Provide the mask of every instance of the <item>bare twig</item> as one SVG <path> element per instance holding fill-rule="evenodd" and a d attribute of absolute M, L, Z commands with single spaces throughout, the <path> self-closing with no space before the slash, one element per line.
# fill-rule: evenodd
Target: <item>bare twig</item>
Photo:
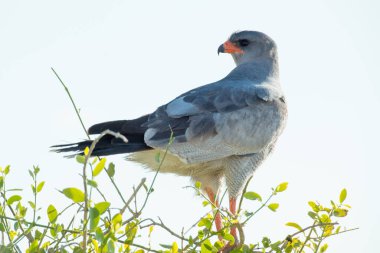
<path fill-rule="evenodd" d="M 250 182 L 253 177 L 252 175 L 247 181 L 241 195 L 239 203 L 238 208 L 237 214 L 239 214 L 241 210 L 242 204 L 244 197 L 244 195 L 247 190 L 247 188 Z"/>
<path fill-rule="evenodd" d="M 142 178 L 139 184 L 132 194 L 123 207 L 120 211 L 120 214 L 123 214 L 129 205 L 135 197 L 139 191 L 141 187 L 145 184 L 146 180 L 146 178 Z"/>
<path fill-rule="evenodd" d="M 158 218 L 160 222 L 157 222 L 150 218 L 148 218 L 140 222 L 140 230 L 141 229 L 146 228 L 152 226 L 158 226 L 164 229 L 172 235 L 184 241 L 188 241 L 190 240 L 186 238 L 180 235 L 179 235 L 166 226 L 163 222 L 159 216 Z M 146 221 L 150 221 L 150 223 L 146 225 L 141 225 L 141 223 L 145 222 Z"/>
<path fill-rule="evenodd" d="M 87 231 L 88 209 L 88 203 L 87 182 L 87 178 L 86 174 L 88 161 L 96 146 L 99 141 L 106 135 L 111 135 L 122 140 L 126 143 L 128 142 L 127 138 L 123 135 L 119 133 L 117 133 L 107 129 L 107 130 L 103 131 L 97 138 L 93 140 L 90 146 L 89 151 L 87 155 L 85 155 L 85 159 L 83 168 L 83 172 L 82 176 L 83 178 L 84 192 L 85 197 L 84 201 L 84 205 L 83 224 L 84 222 L 82 233 L 83 231 L 83 250 L 85 251 L 87 247 Z"/>
<path fill-rule="evenodd" d="M 62 85 L 68 95 L 73 106 L 80 122 L 82 127 L 86 134 L 89 139 L 90 139 L 89 135 L 86 129 L 82 119 L 75 103 L 68 88 L 64 83 L 60 77 L 54 69 L 52 66 L 51 69 Z"/>

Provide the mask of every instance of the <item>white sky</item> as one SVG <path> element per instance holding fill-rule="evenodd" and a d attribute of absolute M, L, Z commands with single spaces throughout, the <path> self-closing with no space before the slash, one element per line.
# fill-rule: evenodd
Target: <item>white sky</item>
<path fill-rule="evenodd" d="M 248 241 L 255 242 L 267 234 L 279 240 L 294 230 L 283 225 L 290 220 L 307 226 L 307 201 L 314 199 L 327 203 L 332 198 L 336 198 L 344 186 L 348 191 L 347 202 L 354 207 L 342 224 L 351 227 L 360 226 L 360 230 L 342 235 L 330 240 L 329 252 L 375 252 L 378 247 L 379 213 L 380 206 L 378 184 L 380 176 L 378 159 L 380 92 L 378 70 L 380 35 L 379 3 L 375 1 L 264 1 L 193 1 L 185 3 L 177 1 L 0 1 L 0 117 L 0 166 L 12 164 L 11 186 L 29 188 L 30 180 L 26 170 L 37 164 L 42 168 L 40 178 L 48 182 L 41 196 L 44 213 L 47 205 L 62 197 L 54 190 L 70 186 L 81 186 L 79 166 L 72 160 L 63 159 L 61 155 L 48 152 L 50 145 L 81 140 L 86 138 L 65 93 L 49 68 L 54 67 L 69 87 L 78 105 L 87 127 L 101 121 L 133 118 L 152 111 L 184 91 L 222 78 L 234 67 L 233 60 L 227 55 L 217 56 L 217 48 L 233 31 L 247 29 L 265 32 L 277 42 L 279 48 L 281 80 L 289 106 L 289 121 L 274 153 L 256 173 L 249 189 L 266 195 L 272 186 L 284 181 L 289 181 L 289 190 L 277 198 L 281 209 L 276 213 L 263 211 L 246 230 Z M 188 227 L 205 211 L 191 190 L 181 188 L 190 184 L 188 179 L 169 175 L 160 175 L 145 216 L 160 217 L 179 232 L 182 226 Z M 117 165 L 118 182 L 129 195 L 132 186 L 145 176 L 151 179 L 153 174 L 124 161 L 119 157 L 112 157 Z M 164 243 L 166 235 L 155 233 L 152 239 Z M 106 178 L 102 176 L 101 185 L 108 185 Z"/>

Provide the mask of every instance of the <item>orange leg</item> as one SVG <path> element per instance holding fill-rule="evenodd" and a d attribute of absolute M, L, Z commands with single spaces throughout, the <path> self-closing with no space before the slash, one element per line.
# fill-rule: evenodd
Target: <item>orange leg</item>
<path fill-rule="evenodd" d="M 236 198 L 230 198 L 229 200 L 230 208 L 230 212 L 233 214 L 231 215 L 236 215 Z M 235 226 L 232 226 L 230 232 L 233 237 L 234 235 L 235 241 L 236 244 L 238 240 L 237 237 L 237 230 Z"/>
<path fill-rule="evenodd" d="M 205 189 L 208 196 L 211 202 L 217 207 L 219 207 L 219 204 L 217 199 L 216 198 L 215 194 L 211 189 L 207 187 L 206 189 Z M 216 230 L 219 231 L 222 229 L 222 221 L 221 216 L 219 212 L 217 212 L 215 218 L 215 222 Z"/>

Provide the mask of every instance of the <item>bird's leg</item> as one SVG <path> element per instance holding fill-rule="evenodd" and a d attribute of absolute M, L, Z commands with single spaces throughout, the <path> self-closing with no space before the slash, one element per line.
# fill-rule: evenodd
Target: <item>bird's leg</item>
<path fill-rule="evenodd" d="M 206 187 L 205 190 L 209 198 L 213 205 L 214 205 L 218 208 L 219 208 L 219 204 L 215 194 L 211 188 Z M 217 211 L 217 213 L 215 215 L 215 222 L 216 230 L 219 231 L 222 229 L 222 221 L 221 216 L 219 211 Z"/>
<path fill-rule="evenodd" d="M 230 211 L 233 216 L 235 216 L 237 214 L 236 211 L 236 198 L 232 197 L 229 199 Z M 238 241 L 237 236 L 237 230 L 236 226 L 232 225 L 230 231 L 231 235 L 235 238 L 235 245 Z"/>

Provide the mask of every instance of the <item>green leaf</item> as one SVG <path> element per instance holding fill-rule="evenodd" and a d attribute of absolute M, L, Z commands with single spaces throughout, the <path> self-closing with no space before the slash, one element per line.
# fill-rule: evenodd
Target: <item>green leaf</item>
<path fill-rule="evenodd" d="M 49 220 L 51 223 L 55 223 L 57 219 L 58 213 L 56 209 L 53 205 L 49 205 L 47 209 L 47 213 Z"/>
<path fill-rule="evenodd" d="M 28 202 L 32 209 L 35 209 L 36 208 L 34 202 L 30 201 L 28 201 Z"/>
<path fill-rule="evenodd" d="M 12 196 L 7 200 L 7 204 L 10 205 L 12 205 L 14 202 L 19 201 L 23 198 L 19 195 L 14 195 Z"/>
<path fill-rule="evenodd" d="M 108 167 L 107 174 L 110 176 L 108 177 L 113 177 L 115 174 L 115 167 L 114 163 L 111 162 Z"/>
<path fill-rule="evenodd" d="M 87 179 L 87 184 L 95 188 L 99 187 L 98 186 L 97 182 L 93 180 Z"/>
<path fill-rule="evenodd" d="M 100 213 L 98 209 L 94 208 L 90 208 L 89 212 L 90 224 L 90 230 L 93 231 L 95 230 L 93 229 L 96 229 L 100 219 Z"/>
<path fill-rule="evenodd" d="M 216 241 L 214 244 L 214 248 L 215 246 L 218 250 L 219 253 L 219 250 L 223 248 L 224 244 L 220 241 Z"/>
<path fill-rule="evenodd" d="M 319 253 L 323 253 L 327 250 L 328 246 L 328 244 L 324 244 L 320 249 Z"/>
<path fill-rule="evenodd" d="M 34 179 L 34 175 L 32 171 L 30 170 L 28 170 L 30 176 Z"/>
<path fill-rule="evenodd" d="M 45 181 L 43 181 L 39 183 L 36 190 L 37 192 L 37 193 L 41 191 L 42 190 L 45 183 Z"/>
<path fill-rule="evenodd" d="M 264 248 L 266 248 L 270 247 L 271 241 L 268 237 L 264 237 L 262 240 L 262 245 L 263 243 Z"/>
<path fill-rule="evenodd" d="M 210 204 L 209 201 L 206 200 L 202 202 L 202 204 L 204 207 Z"/>
<path fill-rule="evenodd" d="M 347 190 L 344 188 L 345 189 L 341 189 L 343 190 L 341 191 L 339 199 L 340 203 L 343 203 L 346 198 L 347 194 Z"/>
<path fill-rule="evenodd" d="M 309 201 L 308 203 L 310 207 L 311 207 L 314 212 L 316 212 L 320 211 L 320 209 L 318 205 L 314 202 L 313 201 Z"/>
<path fill-rule="evenodd" d="M 289 222 L 284 225 L 288 226 L 293 227 L 299 230 L 300 232 L 302 229 L 302 227 L 296 223 L 292 222 Z"/>
<path fill-rule="evenodd" d="M 235 239 L 231 234 L 227 233 L 223 236 L 224 239 L 228 241 L 231 246 L 234 245 L 235 241 Z"/>
<path fill-rule="evenodd" d="M 160 246 L 166 249 L 171 249 L 172 247 L 172 245 L 164 244 L 159 244 Z"/>
<path fill-rule="evenodd" d="M 122 215 L 119 213 L 117 213 L 112 219 L 112 223 L 114 230 L 115 231 L 116 231 L 121 227 L 122 221 Z M 137 227 L 136 228 L 137 230 Z"/>
<path fill-rule="evenodd" d="M 250 191 L 252 192 L 245 192 L 243 196 L 244 196 L 244 198 L 251 200 L 257 200 L 262 201 L 262 198 L 258 193 L 254 192 Z"/>
<path fill-rule="evenodd" d="M 96 204 L 95 205 L 94 207 L 98 210 L 100 214 L 104 214 L 102 213 L 106 212 L 110 205 L 110 202 L 100 202 Z"/>
<path fill-rule="evenodd" d="M 40 169 L 38 166 L 33 166 L 34 172 L 33 170 L 34 175 L 37 175 L 39 173 Z"/>
<path fill-rule="evenodd" d="M 213 249 L 214 248 L 209 239 L 205 240 L 201 245 L 201 251 L 199 252 L 204 253 L 211 253 Z"/>
<path fill-rule="evenodd" d="M 4 177 L 1 176 L 0 179 L 0 187 L 1 189 L 4 185 Z"/>
<path fill-rule="evenodd" d="M 0 223 L 0 232 L 5 232 L 5 228 L 3 223 Z M 0 247 L 0 249 L 1 249 L 1 248 Z M 0 252 L 1 252 L 1 251 L 0 250 Z"/>
<path fill-rule="evenodd" d="M 160 158 L 160 154 L 161 156 L 160 152 L 158 152 L 154 155 L 156 156 L 154 157 L 156 162 L 159 163 L 160 163 L 161 159 Z"/>
<path fill-rule="evenodd" d="M 315 219 L 317 216 L 318 215 L 314 212 L 310 211 L 307 213 L 309 214 L 307 215 L 313 219 Z"/>
<path fill-rule="evenodd" d="M 83 164 L 84 164 L 86 160 L 85 156 L 81 155 L 76 155 L 76 157 L 75 157 L 77 162 Z"/>
<path fill-rule="evenodd" d="M 202 182 L 196 181 L 195 183 L 195 187 L 196 189 L 200 189 L 202 184 L 200 183 Z"/>
<path fill-rule="evenodd" d="M 109 240 L 107 245 L 107 249 L 108 251 L 106 252 L 115 252 L 115 246 L 114 241 L 110 240 Z M 83 253 L 85 253 L 84 251 Z"/>
<path fill-rule="evenodd" d="M 93 174 L 94 178 L 96 176 L 104 169 L 106 161 L 106 158 L 102 158 L 95 167 L 92 174 Z"/>
<path fill-rule="evenodd" d="M 76 203 L 83 202 L 85 200 L 85 196 L 83 192 L 79 189 L 75 188 L 66 188 L 62 191 L 65 196 L 70 199 L 74 202 Z"/>
<path fill-rule="evenodd" d="M 208 219 L 206 218 L 202 218 L 198 223 L 198 227 L 203 227 L 203 226 L 210 230 L 212 226 L 212 222 Z"/>
<path fill-rule="evenodd" d="M 284 182 L 280 184 L 276 187 L 275 191 L 278 192 L 282 192 L 286 190 L 288 186 L 288 182 Z"/>
<path fill-rule="evenodd" d="M 334 210 L 333 215 L 337 217 L 343 217 L 347 216 L 348 210 L 339 208 L 338 208 Z"/>
<path fill-rule="evenodd" d="M 4 174 L 7 175 L 9 173 L 10 169 L 10 165 L 7 165 L 4 169 Z"/>
<path fill-rule="evenodd" d="M 273 211 L 274 211 L 274 212 L 278 209 L 279 205 L 278 203 L 272 203 L 268 205 L 268 208 Z"/>

